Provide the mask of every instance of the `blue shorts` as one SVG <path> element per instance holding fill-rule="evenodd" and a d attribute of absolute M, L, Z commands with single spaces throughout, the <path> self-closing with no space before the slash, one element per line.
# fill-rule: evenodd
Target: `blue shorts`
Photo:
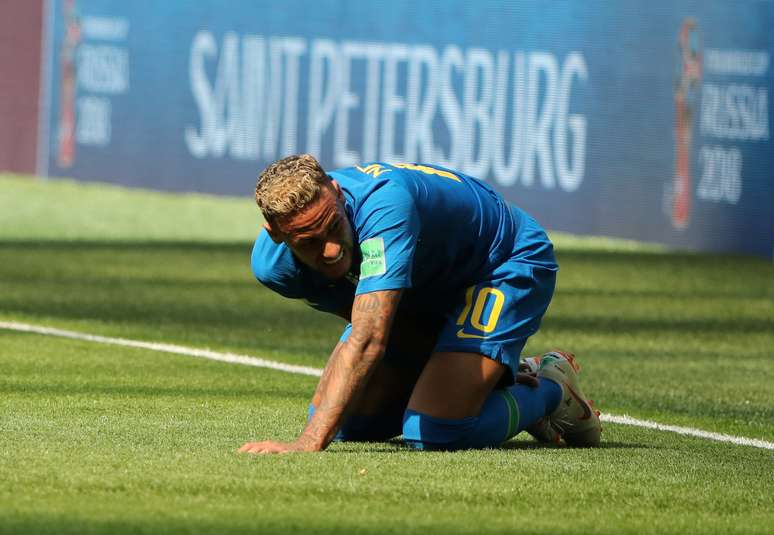
<path fill-rule="evenodd" d="M 558 268 L 550 241 L 541 227 L 528 216 L 524 221 L 512 255 L 489 274 L 473 285 L 459 292 L 448 309 L 440 312 L 438 337 L 432 352 L 461 352 L 481 354 L 508 367 L 514 378 L 518 369 L 520 356 L 527 339 L 536 332 L 553 296 Z M 384 360 L 398 365 L 410 356 L 390 350 L 389 345 Z M 341 337 L 342 342 L 349 336 L 352 325 L 348 325 Z"/>

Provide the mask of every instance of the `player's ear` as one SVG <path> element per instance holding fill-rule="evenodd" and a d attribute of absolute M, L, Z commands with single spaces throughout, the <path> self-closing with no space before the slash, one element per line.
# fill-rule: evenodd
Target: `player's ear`
<path fill-rule="evenodd" d="M 343 200 L 343 194 L 340 185 L 333 179 L 331 179 L 331 185 L 334 189 L 338 200 Z"/>
<path fill-rule="evenodd" d="M 272 240 L 274 242 L 278 244 L 283 242 L 282 238 L 278 232 L 267 222 L 263 223 L 263 227 L 267 232 Z"/>

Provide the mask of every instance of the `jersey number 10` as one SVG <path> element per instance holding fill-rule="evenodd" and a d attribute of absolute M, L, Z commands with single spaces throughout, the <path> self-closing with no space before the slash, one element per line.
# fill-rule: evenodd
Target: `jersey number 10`
<path fill-rule="evenodd" d="M 479 289 L 474 298 L 475 286 L 466 289 L 466 303 L 457 320 L 457 325 L 463 326 L 467 323 L 474 329 L 480 332 L 487 334 L 494 331 L 505 302 L 505 296 L 502 291 L 491 287 L 484 287 Z M 456 335 L 461 338 L 486 338 L 484 336 L 466 333 L 461 328 Z M 484 317 L 486 307 L 491 295 L 493 302 L 489 311 L 488 317 Z"/>

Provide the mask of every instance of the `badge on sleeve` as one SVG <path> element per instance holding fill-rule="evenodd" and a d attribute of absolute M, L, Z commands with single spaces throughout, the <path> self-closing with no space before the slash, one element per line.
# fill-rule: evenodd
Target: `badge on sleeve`
<path fill-rule="evenodd" d="M 360 268 L 360 279 L 381 275 L 386 272 L 386 263 L 384 245 L 384 241 L 382 237 L 375 237 L 363 241 L 360 245 L 362 256 L 362 262 Z"/>

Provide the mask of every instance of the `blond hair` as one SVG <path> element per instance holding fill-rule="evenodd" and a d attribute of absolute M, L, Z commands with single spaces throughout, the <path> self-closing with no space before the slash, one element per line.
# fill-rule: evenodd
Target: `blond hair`
<path fill-rule="evenodd" d="M 317 197 L 322 185 L 327 184 L 329 179 L 317 160 L 309 154 L 301 154 L 287 157 L 270 164 L 260 175 L 257 182 L 255 192 L 255 200 L 267 220 L 275 220 L 280 217 L 295 213 Z"/>

